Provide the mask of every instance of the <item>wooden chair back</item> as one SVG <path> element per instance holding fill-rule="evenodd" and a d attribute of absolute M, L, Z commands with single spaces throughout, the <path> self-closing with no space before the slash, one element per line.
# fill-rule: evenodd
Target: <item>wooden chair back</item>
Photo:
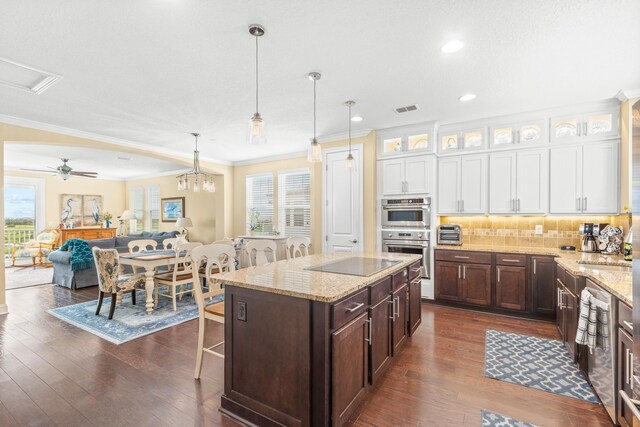
<path fill-rule="evenodd" d="M 204 313 L 205 303 L 206 299 L 224 292 L 221 287 L 221 283 L 214 279 L 211 275 L 221 272 L 235 271 L 235 249 L 227 244 L 210 244 L 197 246 L 191 251 L 191 257 L 194 266 L 193 271 L 193 281 L 195 293 L 195 297 L 200 313 Z M 202 288 L 202 278 L 207 285 L 208 291 L 205 293 Z"/>
<path fill-rule="evenodd" d="M 248 256 L 250 266 L 254 267 L 277 261 L 276 252 L 276 243 L 272 240 L 255 240 L 249 240 L 245 246 L 245 250 Z M 271 260 L 270 262 L 266 252 L 271 252 Z"/>
<path fill-rule="evenodd" d="M 134 253 L 145 252 L 151 250 L 155 250 L 158 244 L 156 240 L 150 239 L 141 239 L 137 240 L 129 241 L 128 246 L 129 251 L 132 255 Z"/>
<path fill-rule="evenodd" d="M 235 244 L 233 240 L 231 239 L 222 239 L 220 240 L 214 241 L 213 244 L 225 244 L 230 245 L 235 247 Z"/>
<path fill-rule="evenodd" d="M 177 244 L 183 243 L 187 243 L 187 242 L 184 236 L 179 236 L 177 237 L 164 239 L 163 242 L 163 248 L 168 250 L 170 249 L 174 249 Z"/>
<path fill-rule="evenodd" d="M 310 243 L 310 239 L 303 237 L 289 237 L 286 242 L 286 253 L 287 259 L 292 259 L 297 257 L 308 256 L 308 250 Z"/>
<path fill-rule="evenodd" d="M 202 244 L 198 242 L 191 243 L 180 243 L 175 246 L 176 255 L 173 268 L 174 282 L 176 281 L 176 275 L 191 274 L 193 271 L 195 263 L 193 261 L 192 255 L 192 251 L 196 248 L 202 246 Z"/>

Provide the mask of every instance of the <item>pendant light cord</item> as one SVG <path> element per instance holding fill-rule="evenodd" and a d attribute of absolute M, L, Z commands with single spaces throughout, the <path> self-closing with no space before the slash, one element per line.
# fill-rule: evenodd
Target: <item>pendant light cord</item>
<path fill-rule="evenodd" d="M 348 106 L 348 112 L 349 118 L 348 116 L 349 130 L 349 154 L 351 154 L 351 107 L 352 107 L 350 103 Z"/>
<path fill-rule="evenodd" d="M 255 36 L 256 50 L 255 59 L 256 57 L 256 113 L 260 112 L 259 111 L 258 104 L 258 74 L 259 70 L 258 65 L 258 36 Z"/>
<path fill-rule="evenodd" d="M 315 78 L 313 82 L 314 95 L 314 99 L 313 118 L 313 128 L 314 142 L 316 139 L 316 81 Z"/>

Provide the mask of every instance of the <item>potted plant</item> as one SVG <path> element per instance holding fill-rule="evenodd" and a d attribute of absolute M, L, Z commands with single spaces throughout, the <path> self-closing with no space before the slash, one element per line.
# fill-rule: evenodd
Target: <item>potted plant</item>
<path fill-rule="evenodd" d="M 106 228 L 109 228 L 111 224 L 112 216 L 109 212 L 104 212 L 101 216 L 102 219 L 105 223 Z"/>
<path fill-rule="evenodd" d="M 249 233 L 251 236 L 255 235 L 256 231 L 261 227 L 259 220 L 260 213 L 255 210 L 255 208 L 252 208 L 250 212 L 249 219 L 248 227 Z"/>

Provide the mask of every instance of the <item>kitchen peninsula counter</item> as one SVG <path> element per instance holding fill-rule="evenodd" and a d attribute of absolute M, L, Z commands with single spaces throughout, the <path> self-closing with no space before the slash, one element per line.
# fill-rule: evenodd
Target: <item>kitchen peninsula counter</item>
<path fill-rule="evenodd" d="M 317 426 L 343 425 L 365 396 L 369 389 L 394 361 L 410 335 L 420 323 L 420 255 L 381 253 L 336 253 L 313 255 L 216 275 L 225 285 L 225 354 L 224 393 L 221 399 L 221 412 L 247 424 Z M 309 270 L 310 268 L 335 269 L 338 262 L 349 273 L 365 269 L 373 264 L 383 269 L 367 276 Z"/>
<path fill-rule="evenodd" d="M 598 253 L 588 253 L 577 251 L 565 251 L 555 248 L 548 248 L 481 245 L 463 245 L 459 246 L 447 245 L 436 245 L 435 250 L 453 250 L 479 252 L 508 253 L 515 253 L 535 255 L 546 255 L 555 257 L 556 263 L 575 276 L 584 276 L 595 282 L 627 304 L 632 306 L 632 273 L 623 269 L 631 267 L 631 261 L 625 261 L 621 255 L 609 255 Z M 614 269 L 621 266 L 619 270 Z"/>

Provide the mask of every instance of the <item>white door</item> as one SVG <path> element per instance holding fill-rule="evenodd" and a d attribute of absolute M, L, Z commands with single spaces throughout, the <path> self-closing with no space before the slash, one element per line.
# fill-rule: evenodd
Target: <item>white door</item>
<path fill-rule="evenodd" d="M 515 213 L 516 209 L 515 201 L 516 197 L 516 154 L 511 151 L 506 153 L 495 153 L 490 155 L 489 160 L 489 211 L 493 214 L 506 214 Z"/>
<path fill-rule="evenodd" d="M 403 185 L 405 173 L 405 159 L 389 159 L 382 161 L 382 192 L 383 196 L 403 195 L 404 190 L 404 185 Z"/>
<path fill-rule="evenodd" d="M 343 148 L 324 150 L 324 197 L 325 201 L 324 212 L 324 239 L 323 252 L 355 252 L 362 251 L 363 245 L 363 187 L 362 145 L 352 146 L 352 153 L 355 160 L 356 171 L 349 171 L 346 166 L 346 160 L 348 149 Z"/>
<path fill-rule="evenodd" d="M 517 213 L 536 214 L 544 214 L 547 212 L 548 200 L 548 149 L 541 149 L 539 150 L 530 150 L 518 152 L 517 157 L 516 177 Z"/>
<path fill-rule="evenodd" d="M 433 167 L 433 156 L 417 156 L 405 159 L 405 192 L 408 194 L 431 194 L 431 187 L 430 178 Z"/>
<path fill-rule="evenodd" d="M 618 159 L 618 143 L 614 141 L 602 143 L 589 144 L 583 145 L 583 167 L 582 171 L 583 183 L 583 198 L 582 208 L 584 213 L 597 214 L 615 214 L 618 210 L 618 194 L 619 190 L 618 179 L 619 174 Z"/>
<path fill-rule="evenodd" d="M 550 181 L 549 210 L 550 214 L 568 214 L 581 212 L 582 186 L 582 146 L 571 146 L 573 147 L 552 148 L 550 151 L 550 166 L 549 177 Z"/>
<path fill-rule="evenodd" d="M 486 213 L 486 209 L 487 189 L 486 185 L 487 173 L 486 169 L 487 155 L 475 155 L 473 156 L 462 156 L 460 166 L 460 191 L 461 207 L 460 211 L 463 213 L 478 213 L 482 214 Z"/>
<path fill-rule="evenodd" d="M 438 212 L 442 214 L 454 214 L 459 212 L 459 188 L 460 166 L 460 156 L 454 157 L 439 158 L 438 177 Z"/>

